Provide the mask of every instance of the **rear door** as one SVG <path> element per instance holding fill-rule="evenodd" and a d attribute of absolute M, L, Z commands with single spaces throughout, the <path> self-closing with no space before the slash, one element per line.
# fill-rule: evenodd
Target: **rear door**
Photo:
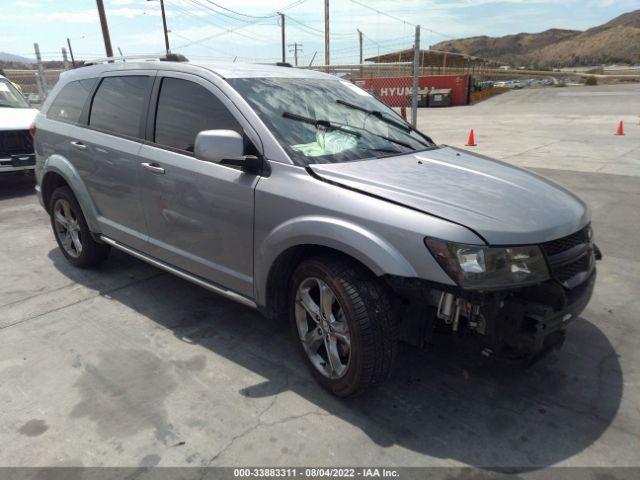
<path fill-rule="evenodd" d="M 138 155 L 145 130 L 146 117 L 155 71 L 117 71 L 104 74 L 83 114 L 83 125 L 74 125 L 69 133 L 72 161 L 79 172 L 95 205 L 101 230 L 107 236 L 136 249 L 142 249 L 146 246 L 147 232 L 138 185 L 140 174 Z"/>
<path fill-rule="evenodd" d="M 259 178 L 257 175 L 245 173 L 236 168 L 198 160 L 193 155 L 196 135 L 203 130 L 228 129 L 244 133 L 250 126 L 228 99 L 211 83 L 201 77 L 175 72 L 159 72 L 149 116 L 147 141 L 140 151 L 141 188 L 145 215 L 148 227 L 150 250 L 154 256 L 174 266 L 249 297 L 253 297 L 253 236 L 254 190 Z M 247 140 L 248 153 L 255 153 L 253 143 Z"/>

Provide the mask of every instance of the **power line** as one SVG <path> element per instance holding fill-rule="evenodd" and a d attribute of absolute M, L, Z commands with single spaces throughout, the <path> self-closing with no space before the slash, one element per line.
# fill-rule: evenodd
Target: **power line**
<path fill-rule="evenodd" d="M 198 19 L 202 22 L 212 26 L 218 28 L 229 31 L 231 31 L 222 24 L 215 23 L 207 18 L 211 17 L 203 17 L 199 15 L 196 15 L 189 11 L 180 7 L 173 3 L 168 0 L 165 0 L 166 3 L 171 5 L 175 9 L 181 12 L 187 16 Z M 264 37 L 260 38 L 252 35 L 236 32 L 237 35 L 256 41 L 264 40 Z"/>
<path fill-rule="evenodd" d="M 252 21 L 244 19 L 240 19 L 238 18 L 219 11 L 209 6 L 210 5 L 203 4 L 196 0 L 184 0 L 203 9 L 205 9 L 216 14 L 230 19 L 239 22 L 252 23 Z"/>
<path fill-rule="evenodd" d="M 415 27 L 417 25 L 412 23 L 381 11 L 362 3 L 356 0 L 349 0 L 350 2 L 358 5 L 367 9 L 375 12 L 379 14 L 380 15 L 390 18 L 408 25 Z"/>
<path fill-rule="evenodd" d="M 395 20 L 414 27 L 417 25 L 407 21 L 395 16 L 386 13 L 364 4 L 357 0 L 349 0 L 350 2 L 358 5 L 367 9 L 375 12 L 381 15 Z M 451 39 L 455 39 L 455 37 L 449 35 L 438 31 L 420 26 L 421 30 L 425 30 L 438 35 Z"/>
<path fill-rule="evenodd" d="M 193 41 L 193 40 L 183 35 L 177 33 L 171 30 L 171 34 L 183 39 L 187 41 Z M 201 45 L 201 47 L 203 47 L 215 52 L 215 53 L 224 55 L 224 53 L 208 45 Z"/>
<path fill-rule="evenodd" d="M 222 32 L 218 32 L 208 36 L 177 47 L 180 49 L 189 47 L 194 45 L 199 44 L 212 39 L 218 37 L 227 33 L 235 33 L 239 35 L 244 35 L 237 32 L 241 29 L 261 22 L 257 21 L 250 24 L 243 25 L 233 28 L 228 29 L 224 28 Z"/>
<path fill-rule="evenodd" d="M 318 32 L 324 36 L 324 30 L 318 29 L 314 27 L 312 27 L 297 20 L 290 16 L 287 16 L 288 19 L 299 25 L 315 32 Z M 352 36 L 358 34 L 354 32 L 355 33 L 331 33 L 331 36 Z"/>
<path fill-rule="evenodd" d="M 273 14 L 266 16 L 257 16 L 241 13 L 225 7 L 217 3 L 210 0 L 206 0 L 207 2 L 216 6 L 219 8 L 235 14 L 238 15 L 250 18 L 258 19 L 271 18 L 277 16 L 277 14 Z"/>

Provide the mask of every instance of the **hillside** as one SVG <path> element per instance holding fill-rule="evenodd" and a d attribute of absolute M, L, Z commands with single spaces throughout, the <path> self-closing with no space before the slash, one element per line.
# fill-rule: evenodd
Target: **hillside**
<path fill-rule="evenodd" d="M 35 60 L 25 57 L 8 53 L 6 52 L 0 52 L 0 61 L 9 62 L 31 63 L 35 63 Z"/>
<path fill-rule="evenodd" d="M 522 33 L 500 37 L 481 36 L 447 41 L 433 45 L 431 49 L 449 51 L 483 57 L 514 66 L 563 67 L 569 66 L 594 65 L 605 63 L 640 63 L 640 9 L 622 15 L 602 25 L 584 31 L 552 29 L 539 33 Z"/>

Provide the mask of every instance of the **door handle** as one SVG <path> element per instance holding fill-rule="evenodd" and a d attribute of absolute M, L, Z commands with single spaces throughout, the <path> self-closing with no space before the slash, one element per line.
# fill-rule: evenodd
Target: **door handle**
<path fill-rule="evenodd" d="M 81 142 L 77 141 L 70 141 L 70 144 L 74 147 L 79 150 L 86 150 L 87 148 L 87 146 Z"/>
<path fill-rule="evenodd" d="M 158 164 L 154 163 L 142 163 L 143 168 L 144 168 L 149 171 L 158 174 L 163 174 L 165 173 L 165 169 L 159 166 Z"/>

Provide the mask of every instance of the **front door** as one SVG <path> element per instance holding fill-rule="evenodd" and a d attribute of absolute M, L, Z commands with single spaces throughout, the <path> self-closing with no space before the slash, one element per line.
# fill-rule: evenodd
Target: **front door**
<path fill-rule="evenodd" d="M 254 190 L 259 179 L 257 175 L 244 173 L 238 169 L 196 159 L 193 154 L 195 138 L 200 131 L 216 129 L 234 130 L 243 133 L 243 129 L 234 115 L 220 99 L 215 87 L 204 79 L 186 74 L 168 72 L 157 80 L 157 104 L 150 118 L 147 137 L 150 141 L 140 151 L 141 190 L 149 237 L 149 253 L 167 263 L 246 296 L 253 297 L 253 236 Z"/>

